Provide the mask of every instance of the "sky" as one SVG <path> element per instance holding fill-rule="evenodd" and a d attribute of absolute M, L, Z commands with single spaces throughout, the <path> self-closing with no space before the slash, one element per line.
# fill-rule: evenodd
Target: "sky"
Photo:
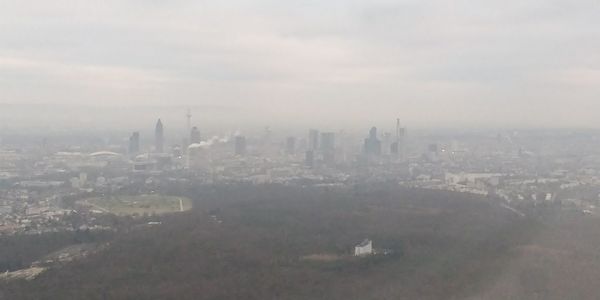
<path fill-rule="evenodd" d="M 176 109 L 194 108 L 194 116 L 207 123 L 297 124 L 302 125 L 338 126 L 389 123 L 392 127 L 398 117 L 407 127 L 450 126 L 495 127 L 600 127 L 600 2 L 585 0 L 572 1 L 536 0 L 511 1 L 335 0 L 320 1 L 242 0 L 215 1 L 157 0 L 52 1 L 6 0 L 0 2 L 0 105 L 5 108 L 0 127 L 27 119 L 25 112 L 36 122 L 58 120 L 67 124 L 78 118 L 93 123 L 95 109 L 102 113 L 97 120 L 133 121 L 154 119 L 164 107 Z M 137 118 L 121 111 L 146 112 Z"/>

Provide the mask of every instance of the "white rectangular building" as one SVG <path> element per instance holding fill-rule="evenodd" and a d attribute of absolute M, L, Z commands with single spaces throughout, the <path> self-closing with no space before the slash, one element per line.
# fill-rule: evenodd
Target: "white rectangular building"
<path fill-rule="evenodd" d="M 372 241 L 368 239 L 365 239 L 364 241 L 355 247 L 354 255 L 357 256 L 365 256 L 373 254 Z"/>

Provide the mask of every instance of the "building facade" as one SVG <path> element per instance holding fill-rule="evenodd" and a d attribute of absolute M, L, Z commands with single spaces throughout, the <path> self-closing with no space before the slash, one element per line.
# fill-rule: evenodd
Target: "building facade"
<path fill-rule="evenodd" d="M 354 255 L 357 256 L 365 256 L 373 254 L 372 240 L 366 239 L 365 240 L 355 247 Z"/>
<path fill-rule="evenodd" d="M 160 118 L 157 122 L 155 129 L 155 151 L 159 153 L 163 153 L 164 151 L 164 127 L 162 122 Z"/>

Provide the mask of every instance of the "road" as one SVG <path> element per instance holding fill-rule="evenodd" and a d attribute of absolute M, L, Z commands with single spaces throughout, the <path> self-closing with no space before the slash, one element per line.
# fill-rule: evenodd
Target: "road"
<path fill-rule="evenodd" d="M 502 202 L 501 207 L 502 207 L 507 209 L 522 217 L 525 217 L 526 215 L 520 211 L 518 211 L 518 210 L 503 203 Z"/>
<path fill-rule="evenodd" d="M 92 203 L 91 203 L 87 200 L 86 199 L 85 204 L 93 207 L 97 209 L 106 213 L 110 213 L 110 211 L 109 210 Z"/>

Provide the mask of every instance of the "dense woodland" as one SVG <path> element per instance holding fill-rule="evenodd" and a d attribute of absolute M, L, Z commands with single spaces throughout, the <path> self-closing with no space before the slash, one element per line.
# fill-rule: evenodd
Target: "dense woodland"
<path fill-rule="evenodd" d="M 164 216 L 162 226 L 140 227 L 117 234 L 106 249 L 87 258 L 51 269 L 32 281 L 14 281 L 0 285 L 0 299 L 461 299 L 483 295 L 494 299 L 496 284 L 512 271 L 512 263 L 522 257 L 521 248 L 540 236 L 546 225 L 537 219 L 523 218 L 485 198 L 449 192 L 404 189 L 394 186 L 358 186 L 351 188 L 323 188 L 274 186 L 238 186 L 187 187 L 178 193 L 194 199 L 194 209 L 188 212 Z M 360 258 L 351 257 L 354 245 L 366 238 L 372 239 L 375 248 L 392 250 L 391 254 Z M 314 254 L 326 254 L 339 259 L 318 261 L 302 259 Z M 60 247 L 60 242 L 47 242 L 47 238 L 39 242 L 53 249 Z"/>

